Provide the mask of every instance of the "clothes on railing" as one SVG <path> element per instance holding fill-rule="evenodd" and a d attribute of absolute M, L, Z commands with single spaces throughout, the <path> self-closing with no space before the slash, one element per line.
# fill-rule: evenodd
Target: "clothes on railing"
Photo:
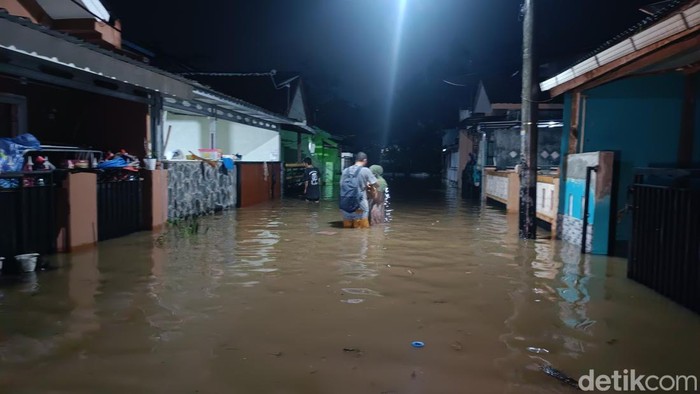
<path fill-rule="evenodd" d="M 31 134 L 26 133 L 13 138 L 0 138 L 0 172 L 21 172 L 24 165 L 24 159 L 23 155 L 26 150 L 39 150 L 41 149 L 39 141 Z"/>
<path fill-rule="evenodd" d="M 116 155 L 113 159 L 107 160 L 98 164 L 97 167 L 99 169 L 120 168 L 137 170 L 138 166 L 138 161 L 132 160 L 130 156 L 124 155 Z"/>

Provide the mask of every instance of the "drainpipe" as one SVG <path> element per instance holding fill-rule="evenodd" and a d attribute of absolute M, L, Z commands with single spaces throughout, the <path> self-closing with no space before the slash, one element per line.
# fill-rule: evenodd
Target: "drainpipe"
<path fill-rule="evenodd" d="M 580 96 L 582 100 L 581 107 L 581 120 L 580 135 L 578 139 L 579 141 L 579 153 L 583 153 L 584 151 L 585 136 L 586 116 L 587 100 L 587 96 L 581 94 Z"/>
<path fill-rule="evenodd" d="M 584 194 L 583 221 L 581 241 L 581 253 L 586 253 L 587 234 L 588 220 L 589 208 L 590 192 L 590 188 L 592 176 L 592 172 L 597 172 L 599 166 L 590 166 L 586 168 L 586 180 Z"/>
<path fill-rule="evenodd" d="M 216 147 L 216 143 L 217 119 L 214 117 L 210 117 L 208 118 L 209 122 L 209 141 L 210 149 L 215 149 Z"/>
<path fill-rule="evenodd" d="M 149 111 L 152 152 L 155 158 L 161 160 L 164 158 L 163 145 L 163 102 L 161 94 L 153 94 L 151 97 L 151 102 L 149 106 Z"/>
<path fill-rule="evenodd" d="M 684 98 L 682 110 L 681 128 L 679 137 L 679 141 L 677 157 L 678 168 L 690 168 L 692 164 L 693 150 L 693 139 L 695 112 L 695 97 L 696 89 L 694 79 L 696 75 L 690 74 L 686 74 L 684 82 Z"/>
<path fill-rule="evenodd" d="M 298 132 L 296 133 L 297 139 L 297 163 L 301 163 L 302 159 L 302 137 L 300 132 Z"/>
<path fill-rule="evenodd" d="M 482 140 L 479 155 L 477 162 L 480 166 L 481 178 L 480 186 L 481 196 L 480 196 L 482 201 L 486 201 L 486 178 L 485 169 L 487 157 L 488 145 L 487 134 L 482 129 L 481 125 L 477 125 L 477 133 L 482 133 Z"/>

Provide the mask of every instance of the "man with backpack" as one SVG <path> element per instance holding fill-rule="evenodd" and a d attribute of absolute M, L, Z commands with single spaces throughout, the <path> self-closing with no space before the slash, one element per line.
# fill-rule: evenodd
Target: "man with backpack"
<path fill-rule="evenodd" d="M 369 202 L 368 193 L 373 194 L 377 187 L 377 179 L 367 167 L 367 155 L 363 152 L 358 152 L 355 156 L 355 164 L 345 169 L 342 173 L 340 184 L 340 209 L 343 216 L 343 228 L 367 228 L 370 226 L 369 221 Z"/>

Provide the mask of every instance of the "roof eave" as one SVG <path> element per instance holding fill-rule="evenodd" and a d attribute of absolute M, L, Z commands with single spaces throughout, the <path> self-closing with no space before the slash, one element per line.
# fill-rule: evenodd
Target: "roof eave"
<path fill-rule="evenodd" d="M 554 97 L 578 88 L 623 66 L 669 45 L 682 40 L 700 31 L 700 4 L 696 3 L 681 11 L 672 15 L 665 19 L 608 49 L 593 56 L 562 72 L 556 76 L 541 83 L 539 88 L 543 91 L 550 91 L 550 95 Z"/>

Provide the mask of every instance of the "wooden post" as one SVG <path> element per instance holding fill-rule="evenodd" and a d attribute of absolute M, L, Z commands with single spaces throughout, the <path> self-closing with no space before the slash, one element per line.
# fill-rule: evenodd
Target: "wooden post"
<path fill-rule="evenodd" d="M 578 140 L 578 134 L 580 118 L 580 114 L 581 92 L 577 91 L 573 93 L 571 105 L 571 123 L 569 131 L 568 140 L 568 152 L 565 154 L 575 154 L 577 150 Z"/>
<path fill-rule="evenodd" d="M 297 163 L 300 163 L 302 160 L 302 140 L 301 133 L 297 132 Z"/>

